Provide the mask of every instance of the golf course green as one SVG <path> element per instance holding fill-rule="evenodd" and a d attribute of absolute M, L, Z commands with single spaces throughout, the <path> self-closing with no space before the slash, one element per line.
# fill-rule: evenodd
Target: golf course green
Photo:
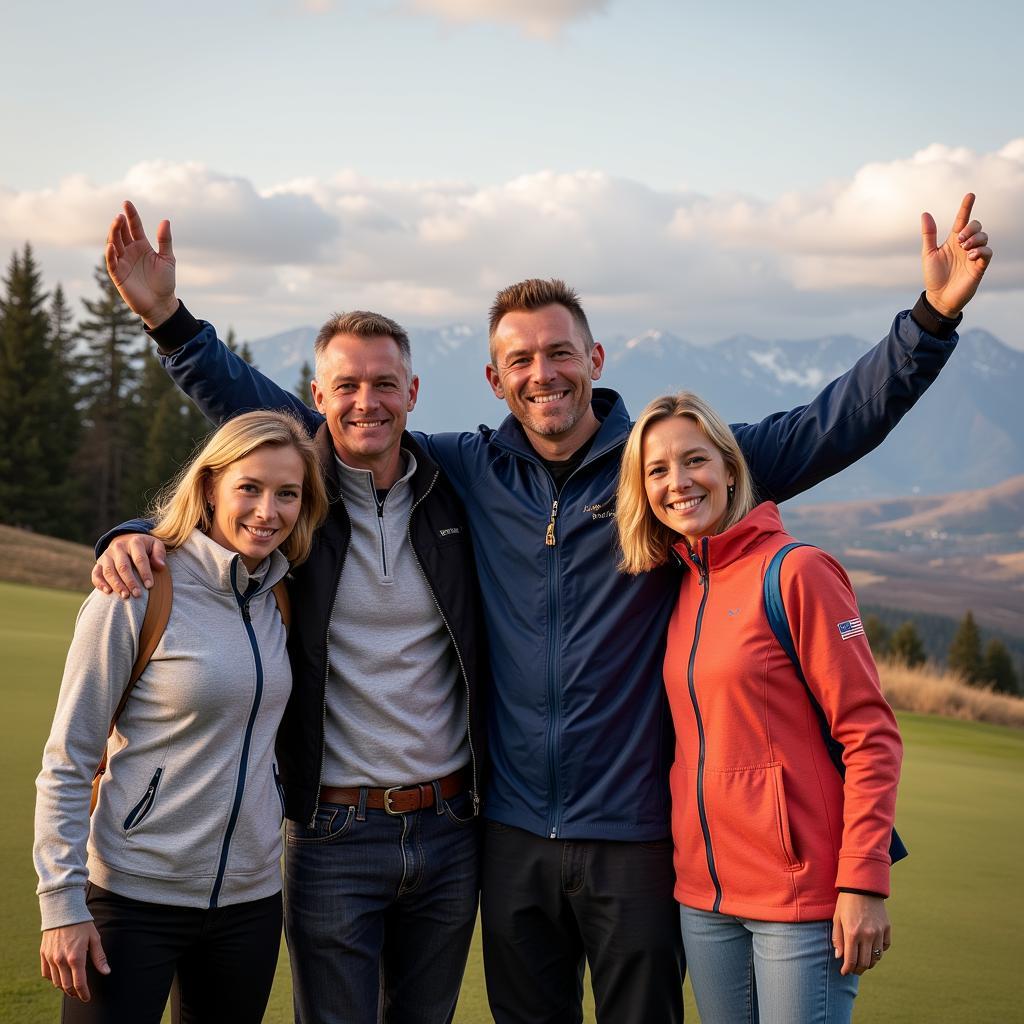
<path fill-rule="evenodd" d="M 906 752 L 896 821 L 912 855 L 895 869 L 889 911 L 894 927 L 894 946 L 880 967 L 863 978 L 855 1016 L 856 1022 L 997 1024 L 1020 1019 L 1024 985 L 1019 961 L 1024 899 L 1020 876 L 1024 826 L 1024 732 L 994 726 L 900 714 Z M 31 1024 L 59 1019 L 58 993 L 38 976 L 38 909 L 31 855 L 34 784 L 59 685 L 64 656 L 82 595 L 0 582 L 0 719 L 4 723 L 0 752 L 0 794 L 8 823 L 0 832 L 0 860 L 8 880 L 0 895 L 3 941 L 0 957 L 0 1023 Z M 478 940 L 469 963 L 456 1024 L 488 1021 Z M 292 1020 L 286 958 L 283 954 L 267 1022 Z M 688 995 L 687 1021 L 699 1020 Z M 593 1021 L 592 1003 L 588 1000 L 588 1020 Z"/>

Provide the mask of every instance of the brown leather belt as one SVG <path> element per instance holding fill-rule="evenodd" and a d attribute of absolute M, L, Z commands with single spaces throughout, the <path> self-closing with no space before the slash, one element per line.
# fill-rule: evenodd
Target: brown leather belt
<path fill-rule="evenodd" d="M 435 789 L 432 781 L 421 784 L 383 788 L 367 787 L 366 808 L 385 811 L 393 816 L 433 807 L 435 802 Z M 349 806 L 359 806 L 361 787 L 346 787 L 320 786 L 319 802 Z M 461 769 L 437 781 L 442 798 L 447 800 L 469 789 L 469 771 Z"/>

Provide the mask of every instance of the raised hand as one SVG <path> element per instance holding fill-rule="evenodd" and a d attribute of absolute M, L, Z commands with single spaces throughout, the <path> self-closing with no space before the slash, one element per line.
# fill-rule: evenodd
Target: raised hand
<path fill-rule="evenodd" d="M 926 296 L 933 307 L 944 316 L 955 318 L 974 295 L 992 257 L 992 250 L 988 245 L 988 237 L 977 220 L 969 220 L 976 196 L 969 192 L 963 199 L 951 231 L 941 247 L 936 245 L 936 223 L 931 214 L 926 212 L 921 216 L 922 242 L 922 266 Z"/>
<path fill-rule="evenodd" d="M 175 259 L 173 253 L 169 220 L 158 223 L 156 235 L 158 250 L 154 250 L 146 236 L 138 211 L 130 201 L 124 201 L 124 212 L 115 217 L 108 232 L 105 259 L 108 274 L 126 304 L 151 328 L 157 327 L 177 311 L 178 303 L 175 293 Z"/>

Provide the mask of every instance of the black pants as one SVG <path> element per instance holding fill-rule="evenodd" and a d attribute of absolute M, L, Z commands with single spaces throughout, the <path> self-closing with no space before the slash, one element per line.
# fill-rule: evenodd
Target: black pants
<path fill-rule="evenodd" d="M 679 926 L 678 906 L 673 897 L 672 841 L 638 842 L 551 840 L 490 821 L 485 822 L 481 902 L 485 973 L 490 1010 L 497 1024 L 579 1024 L 582 1020 L 582 986 L 585 960 L 590 964 L 598 1020 L 605 1024 L 677 1024 L 683 1020 L 682 982 L 685 969 Z"/>
<path fill-rule="evenodd" d="M 66 1024 L 159 1024 L 176 974 L 175 1024 L 258 1024 L 263 1018 L 273 981 L 280 945 L 282 909 L 280 893 L 260 900 L 207 910 L 146 903 L 120 896 L 89 883 L 87 900 L 112 972 L 104 977 L 88 964 L 89 1004 L 65 995 L 61 1019 Z"/>

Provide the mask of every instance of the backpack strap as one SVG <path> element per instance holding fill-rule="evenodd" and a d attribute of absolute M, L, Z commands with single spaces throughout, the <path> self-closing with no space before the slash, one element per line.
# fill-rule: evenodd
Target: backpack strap
<path fill-rule="evenodd" d="M 786 613 L 781 588 L 781 565 L 788 553 L 798 547 L 811 546 L 800 542 L 792 542 L 779 549 L 770 561 L 763 581 L 763 603 L 769 625 L 778 642 L 790 660 L 810 702 L 829 756 L 840 777 L 845 780 L 846 766 L 843 759 L 844 745 L 833 737 L 826 714 L 810 688 L 802 669 Z M 909 853 L 894 828 L 889 851 L 892 864 L 903 858 Z"/>
<path fill-rule="evenodd" d="M 108 740 L 126 706 L 131 693 L 148 664 L 166 628 L 172 606 L 173 592 L 169 568 L 153 572 L 153 586 L 149 589 L 146 609 L 138 640 L 138 652 L 130 674 L 128 682 L 112 717 L 108 733 Z M 106 744 L 102 757 L 93 779 L 90 814 L 94 811 L 98 797 L 99 786 L 106 769 L 108 755 Z"/>
<path fill-rule="evenodd" d="M 285 580 L 282 579 L 271 588 L 287 635 L 289 631 L 291 619 L 291 610 L 290 599 Z"/>

